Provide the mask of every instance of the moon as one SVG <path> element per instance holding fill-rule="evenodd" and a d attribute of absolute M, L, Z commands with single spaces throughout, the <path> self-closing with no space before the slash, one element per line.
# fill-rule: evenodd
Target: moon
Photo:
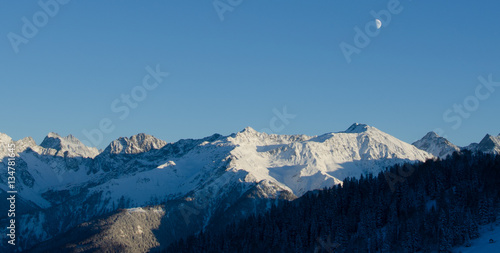
<path fill-rule="evenodd" d="M 378 19 L 375 20 L 375 21 L 377 29 L 380 29 L 382 25 L 381 21 Z"/>

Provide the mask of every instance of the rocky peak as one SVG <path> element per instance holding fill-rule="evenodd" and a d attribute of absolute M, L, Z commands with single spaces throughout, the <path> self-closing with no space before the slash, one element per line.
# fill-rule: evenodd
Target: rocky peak
<path fill-rule="evenodd" d="M 365 124 L 355 123 L 354 123 L 346 130 L 342 133 L 360 133 L 365 132 L 373 128 Z"/>
<path fill-rule="evenodd" d="M 45 153 L 61 156 L 63 156 L 66 151 L 68 156 L 74 157 L 78 156 L 85 157 L 90 157 L 92 158 L 99 154 L 99 151 L 95 148 L 86 146 L 75 137 L 71 135 L 65 137 L 61 137 L 58 133 L 51 132 L 45 137 L 40 146 L 48 150 Z"/>
<path fill-rule="evenodd" d="M 440 136 L 434 132 L 432 131 L 428 133 L 422 138 L 425 139 L 430 139 L 439 138 Z"/>
<path fill-rule="evenodd" d="M 413 143 L 414 146 L 420 149 L 432 154 L 437 157 L 444 158 L 456 152 L 460 151 L 460 148 L 450 142 L 446 138 L 438 136 L 435 132 L 431 132 L 427 133 L 423 138 Z"/>
<path fill-rule="evenodd" d="M 500 154 L 500 137 L 496 137 L 489 134 L 486 134 L 486 135 L 477 146 L 477 150 L 483 152 L 487 153 L 491 153 Z"/>
<path fill-rule="evenodd" d="M 40 150 L 40 146 L 37 145 L 35 141 L 32 137 L 26 137 L 22 139 L 17 141 L 16 142 L 16 148 L 17 152 L 22 152 L 26 150 L 28 148 L 30 148 L 36 151 L 38 151 Z"/>
<path fill-rule="evenodd" d="M 121 137 L 114 141 L 110 143 L 110 144 L 105 150 L 106 153 L 117 154 L 136 154 L 145 152 L 149 151 L 153 149 L 159 149 L 167 144 L 165 141 L 158 139 L 153 136 L 142 133 L 129 137 Z"/>

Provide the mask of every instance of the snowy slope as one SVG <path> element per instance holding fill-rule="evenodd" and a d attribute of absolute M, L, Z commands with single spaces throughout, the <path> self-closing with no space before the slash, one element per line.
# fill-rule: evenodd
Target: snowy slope
<path fill-rule="evenodd" d="M 421 139 L 413 143 L 413 145 L 420 149 L 432 154 L 437 157 L 441 158 L 445 158 L 450 155 L 456 152 L 460 151 L 460 148 L 450 142 L 445 138 L 439 136 L 434 132 L 429 132 Z"/>

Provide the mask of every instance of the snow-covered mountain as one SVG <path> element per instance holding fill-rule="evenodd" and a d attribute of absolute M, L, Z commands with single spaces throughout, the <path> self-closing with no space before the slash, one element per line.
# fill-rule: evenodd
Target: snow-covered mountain
<path fill-rule="evenodd" d="M 413 145 L 420 149 L 432 154 L 437 157 L 441 158 L 445 158 L 450 155 L 457 151 L 464 150 L 468 150 L 474 152 L 480 152 L 496 154 L 500 154 L 500 136 L 493 136 L 488 134 L 478 143 L 472 143 L 465 147 L 459 147 L 450 142 L 446 139 L 437 135 L 437 134 L 433 132 L 429 132 L 421 139 L 413 143 Z"/>
<path fill-rule="evenodd" d="M 486 135 L 479 143 L 472 143 L 469 145 L 463 148 L 464 149 L 469 150 L 475 152 L 479 152 L 495 154 L 500 154 L 500 133 L 498 136 L 494 136 L 487 134 Z"/>
<path fill-rule="evenodd" d="M 136 154 L 146 152 L 152 149 L 159 149 L 168 144 L 164 141 L 147 134 L 142 133 L 133 136 L 129 138 L 125 137 L 120 137 L 119 139 L 115 140 L 108 146 L 104 152 L 114 154 Z"/>
<path fill-rule="evenodd" d="M 317 136 L 291 135 L 271 135 L 257 132 L 251 128 L 247 128 L 241 132 L 226 139 L 237 147 L 231 152 L 236 158 L 231 165 L 236 169 L 246 171 L 254 177 L 256 181 L 269 180 L 274 182 L 298 196 L 308 191 L 321 188 L 339 183 L 344 179 L 351 176 L 357 177 L 364 173 L 378 173 L 382 168 L 406 161 L 423 161 L 433 156 L 391 136 L 373 127 L 361 124 L 354 124 L 345 131 Z"/>
<path fill-rule="evenodd" d="M 272 202 L 291 200 L 309 191 L 341 183 L 344 178 L 369 173 L 377 173 L 385 167 L 404 162 L 423 161 L 434 156 L 373 127 L 361 124 L 354 124 L 345 131 L 316 136 L 296 135 L 279 135 L 262 133 L 248 127 L 238 133 L 227 136 L 215 135 L 197 140 L 183 140 L 168 144 L 151 136 L 143 134 L 115 140 L 100 154 L 84 145 L 73 136 L 63 137 L 51 133 L 38 147 L 31 138 L 18 141 L 17 174 L 19 178 L 17 185 L 23 207 L 18 210 L 18 221 L 23 231 L 20 235 L 31 240 L 21 240 L 23 249 L 29 248 L 37 243 L 65 233 L 80 224 L 112 213 L 119 208 L 131 208 L 149 206 L 158 206 L 162 213 L 161 224 L 143 224 L 143 226 L 159 229 L 167 242 L 204 228 L 222 226 L 227 223 L 250 214 L 266 210 Z M 6 172 L 0 175 L 0 194 L 6 194 Z M 0 147 L 13 140 L 5 134 L 0 134 Z M 147 245 L 156 245 L 155 241 Z M 3 163 L 1 169 L 6 169 Z"/>
<path fill-rule="evenodd" d="M 494 136 L 487 134 L 476 147 L 476 151 L 478 151 L 488 153 L 500 154 L 500 135 L 498 136 Z"/>
<path fill-rule="evenodd" d="M 40 145 L 42 147 L 46 149 L 45 153 L 52 155 L 76 157 L 93 158 L 99 154 L 98 149 L 93 147 L 87 147 L 82 143 L 75 137 L 71 135 L 65 136 L 67 137 L 62 137 L 56 133 L 51 132 L 45 138 Z"/>
<path fill-rule="evenodd" d="M 40 153 L 44 152 L 42 147 L 38 146 L 35 142 L 33 138 L 29 137 L 26 137 L 20 140 L 16 141 L 15 141 L 9 136 L 3 133 L 0 133 L 0 159 L 2 159 L 6 156 L 8 156 L 10 152 L 7 150 L 9 149 L 8 145 L 10 144 L 14 144 L 16 148 L 16 152 L 19 153 L 24 151 L 28 148 L 31 148 L 35 150 Z"/>
<path fill-rule="evenodd" d="M 441 158 L 445 158 L 455 152 L 459 152 L 460 148 L 450 142 L 445 138 L 438 135 L 434 132 L 429 132 L 421 139 L 413 143 L 413 145 L 420 149 L 432 154 L 437 157 Z"/>

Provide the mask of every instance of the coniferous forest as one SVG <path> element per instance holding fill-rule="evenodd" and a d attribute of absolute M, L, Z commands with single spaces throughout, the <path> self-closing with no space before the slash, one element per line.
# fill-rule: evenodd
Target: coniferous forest
<path fill-rule="evenodd" d="M 500 210 L 500 156 L 478 153 L 462 152 L 454 154 L 445 160 L 429 160 L 424 163 L 408 165 L 397 165 L 375 176 L 371 175 L 363 176 L 358 179 L 348 178 L 342 184 L 326 189 L 309 193 L 294 201 L 271 207 L 269 211 L 259 216 L 254 215 L 227 227 L 221 232 L 205 231 L 170 245 L 166 252 L 348 252 L 449 252 L 455 246 L 469 244 L 471 240 L 479 236 L 479 226 L 495 223 Z"/>

